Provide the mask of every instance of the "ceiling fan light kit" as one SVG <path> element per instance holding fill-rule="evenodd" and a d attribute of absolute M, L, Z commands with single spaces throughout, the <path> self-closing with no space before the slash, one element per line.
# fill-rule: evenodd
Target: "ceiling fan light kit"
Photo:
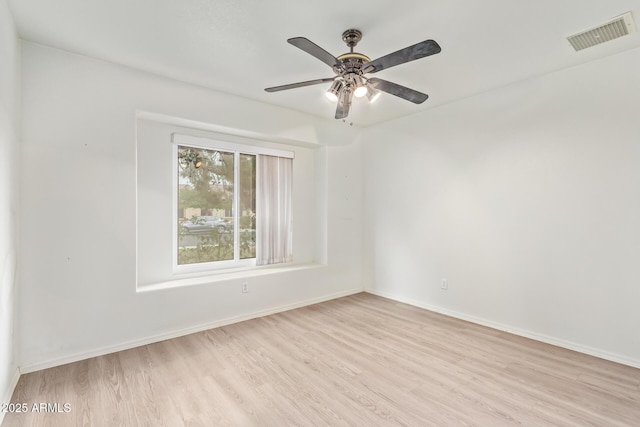
<path fill-rule="evenodd" d="M 424 102 L 429 96 L 409 88 L 384 80 L 365 76 L 391 67 L 439 53 L 442 49 L 434 40 L 427 40 L 384 56 L 372 61 L 368 56 L 354 51 L 354 48 L 362 38 L 362 33 L 355 29 L 348 29 L 342 35 L 342 39 L 351 51 L 336 57 L 304 37 L 290 38 L 287 42 L 310 54 L 331 67 L 336 76 L 331 78 L 325 78 L 267 88 L 266 92 L 274 92 L 330 82 L 332 82 L 326 93 L 328 99 L 337 103 L 335 119 L 345 119 L 349 113 L 353 97 L 360 98 L 366 96 L 370 103 L 374 102 L 383 91 L 417 104 Z"/>
<path fill-rule="evenodd" d="M 380 91 L 372 87 L 368 87 L 367 96 L 368 99 L 370 103 L 373 103 L 380 97 L 381 93 Z"/>
<path fill-rule="evenodd" d="M 344 85 L 342 80 L 340 79 L 335 79 L 330 87 L 325 94 L 328 99 L 332 101 L 338 101 L 339 96 L 342 89 Z"/>

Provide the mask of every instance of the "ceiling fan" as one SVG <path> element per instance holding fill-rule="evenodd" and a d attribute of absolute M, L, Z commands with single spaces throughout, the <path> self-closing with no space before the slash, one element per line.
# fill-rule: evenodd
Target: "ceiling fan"
<path fill-rule="evenodd" d="M 392 82 L 377 78 L 364 76 L 401 64 L 439 53 L 442 49 L 434 40 L 427 40 L 386 55 L 372 61 L 369 57 L 360 53 L 354 52 L 354 48 L 362 38 L 362 33 L 356 29 L 348 29 L 342 35 L 342 39 L 349 48 L 349 52 L 336 57 L 304 37 L 290 38 L 287 42 L 310 54 L 331 67 L 337 76 L 266 88 L 266 92 L 274 92 L 330 82 L 332 83 L 326 95 L 331 101 L 338 101 L 335 119 L 342 119 L 348 116 L 353 97 L 362 97 L 366 95 L 371 103 L 375 101 L 382 91 L 388 93 L 417 104 L 424 102 L 428 95 Z"/>

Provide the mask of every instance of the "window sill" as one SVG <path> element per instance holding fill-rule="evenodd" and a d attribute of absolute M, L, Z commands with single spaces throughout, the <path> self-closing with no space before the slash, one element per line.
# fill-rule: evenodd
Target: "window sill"
<path fill-rule="evenodd" d="M 142 285 L 138 285 L 136 291 L 138 293 L 148 292 L 189 286 L 200 285 L 230 280 L 257 277 L 273 274 L 286 273 L 296 271 L 308 270 L 326 267 L 326 264 L 309 263 L 311 264 L 292 264 L 255 267 L 248 269 L 236 270 L 217 273 L 212 273 L 196 277 L 184 278 L 149 284 Z"/>

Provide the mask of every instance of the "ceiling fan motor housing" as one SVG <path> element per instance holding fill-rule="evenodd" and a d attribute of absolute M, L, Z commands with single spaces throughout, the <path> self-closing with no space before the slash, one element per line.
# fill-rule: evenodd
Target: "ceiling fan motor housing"
<path fill-rule="evenodd" d="M 345 85 L 354 89 L 364 85 L 366 81 L 363 70 L 363 64 L 367 63 L 371 61 L 369 57 L 360 53 L 354 52 L 353 49 L 362 38 L 362 34 L 359 30 L 353 29 L 349 29 L 343 33 L 342 38 L 351 51 L 335 58 L 339 61 L 334 67 L 334 72 L 345 81 Z"/>

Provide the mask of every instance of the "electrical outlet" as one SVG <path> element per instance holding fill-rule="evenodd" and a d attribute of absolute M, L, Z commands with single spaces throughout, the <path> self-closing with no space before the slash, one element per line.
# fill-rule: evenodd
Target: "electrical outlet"
<path fill-rule="evenodd" d="M 242 293 L 248 293 L 249 291 L 249 286 L 248 282 L 243 282 L 242 285 Z"/>
<path fill-rule="evenodd" d="M 441 279 L 441 289 L 444 290 L 448 290 L 448 282 L 446 278 L 442 278 L 444 279 Z"/>

